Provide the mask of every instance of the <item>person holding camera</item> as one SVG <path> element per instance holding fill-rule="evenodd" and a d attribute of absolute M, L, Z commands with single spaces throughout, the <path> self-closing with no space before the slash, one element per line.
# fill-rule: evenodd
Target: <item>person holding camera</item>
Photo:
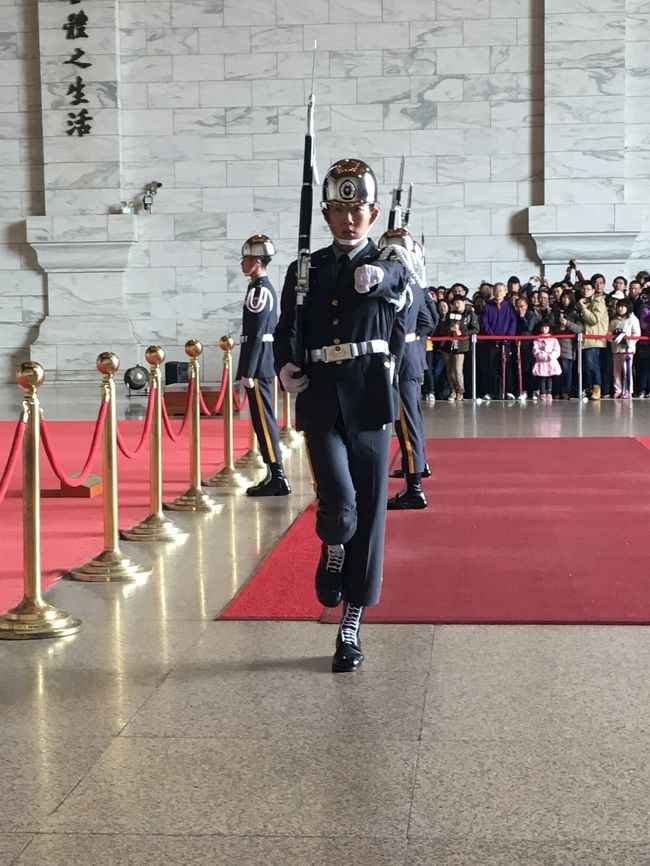
<path fill-rule="evenodd" d="M 460 294 L 453 298 L 450 312 L 441 330 L 441 336 L 451 336 L 450 341 L 441 343 L 441 348 L 445 361 L 445 366 L 450 389 L 449 402 L 463 401 L 465 388 L 464 379 L 464 363 L 470 348 L 470 335 L 479 333 L 479 324 L 477 316 L 472 308 Z"/>
<path fill-rule="evenodd" d="M 633 391 L 633 359 L 637 349 L 637 340 L 628 338 L 641 336 L 641 329 L 639 320 L 632 310 L 630 302 L 625 299 L 619 299 L 616 304 L 616 313 L 610 324 L 612 336 L 611 347 L 613 366 L 614 398 L 629 397 Z"/>
<path fill-rule="evenodd" d="M 577 303 L 578 313 L 584 328 L 583 357 L 583 372 L 585 387 L 591 400 L 597 401 L 601 399 L 601 383 L 600 350 L 607 347 L 607 340 L 605 335 L 609 333 L 609 318 L 604 297 L 596 294 L 593 285 L 587 281 L 583 281 L 580 286 L 581 296 Z"/>
<path fill-rule="evenodd" d="M 553 333 L 562 334 L 575 334 L 583 332 L 583 326 L 576 308 L 575 296 L 572 290 L 564 290 L 560 296 L 559 305 L 554 311 L 551 327 Z M 560 346 L 560 356 L 559 361 L 562 369 L 561 388 L 561 398 L 568 401 L 571 397 L 573 382 L 573 369 L 577 355 L 576 340 L 567 338 L 559 340 Z"/>

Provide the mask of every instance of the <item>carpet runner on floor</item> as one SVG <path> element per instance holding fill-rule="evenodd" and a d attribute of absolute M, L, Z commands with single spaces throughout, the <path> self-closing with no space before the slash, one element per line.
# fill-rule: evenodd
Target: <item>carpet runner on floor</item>
<path fill-rule="evenodd" d="M 428 440 L 427 452 L 433 475 L 424 483 L 429 502 L 427 511 L 388 512 L 382 601 L 366 611 L 365 622 L 402 623 L 577 623 L 650 624 L 650 591 L 645 550 L 650 508 L 646 490 L 650 482 L 650 454 L 647 443 L 631 438 L 510 438 Z M 313 577 L 319 551 L 312 509 L 300 516 L 222 615 L 224 619 L 293 619 L 339 621 L 340 611 L 323 611 L 314 596 Z M 399 481 L 391 481 L 391 493 L 400 488 Z"/>
<path fill-rule="evenodd" d="M 103 549 L 102 496 L 89 499 L 62 498 L 41 500 L 41 540 L 43 589 L 48 588 L 62 573 L 84 563 Z M 0 525 L 2 532 L 0 571 L 0 614 L 13 606 L 23 597 L 22 542 L 22 470 L 19 462 L 6 498 L 0 505 Z M 148 445 L 131 461 L 118 456 L 119 526 L 126 529 L 142 520 L 149 513 L 149 474 Z M 55 454 L 68 474 L 80 469 L 89 449 L 95 425 L 94 421 L 48 421 Z M 164 467 L 163 476 L 164 499 L 168 501 L 183 493 L 189 487 L 189 451 L 188 436 L 184 435 L 176 444 L 164 439 L 163 450 Z M 217 419 L 201 421 L 201 442 L 203 477 L 208 477 L 223 466 L 223 423 Z M 0 474 L 4 467 L 15 428 L 15 422 L 0 422 Z M 234 421 L 234 449 L 236 458 L 248 449 L 248 421 Z M 129 448 L 134 448 L 140 440 L 142 421 L 120 421 L 119 426 Z M 42 452 L 41 457 L 41 489 L 61 487 Z M 94 471 L 101 476 L 101 453 Z M 175 431 L 179 429 L 180 420 L 173 420 L 172 425 Z"/>

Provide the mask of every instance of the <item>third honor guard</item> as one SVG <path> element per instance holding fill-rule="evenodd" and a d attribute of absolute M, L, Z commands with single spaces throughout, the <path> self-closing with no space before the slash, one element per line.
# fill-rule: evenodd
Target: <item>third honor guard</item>
<path fill-rule="evenodd" d="M 278 429 L 273 409 L 273 380 L 275 376 L 273 353 L 273 333 L 278 320 L 276 292 L 267 274 L 266 268 L 275 252 L 274 244 L 265 234 L 249 237 L 242 247 L 241 270 L 250 280 L 244 303 L 240 354 L 237 375 L 246 390 L 253 427 L 258 441 L 260 452 L 268 469 L 265 479 L 245 491 L 250 496 L 284 496 L 291 492 L 282 464 Z"/>
<path fill-rule="evenodd" d="M 422 476 L 428 474 L 425 453 L 425 430 L 420 401 L 421 383 L 426 366 L 425 343 L 426 337 L 433 332 L 435 325 L 425 300 L 425 288 L 418 274 L 416 244 L 405 228 L 388 229 L 378 241 L 383 256 L 397 257 L 403 264 L 409 276 L 406 305 L 397 318 L 395 325 L 395 330 L 401 332 L 396 342 L 401 348 L 401 355 L 398 359 L 399 417 L 395 426 L 402 454 L 403 473 L 406 480 L 406 488 L 389 499 L 387 503 L 388 510 L 423 509 L 427 507 L 427 501 L 421 485 Z"/>

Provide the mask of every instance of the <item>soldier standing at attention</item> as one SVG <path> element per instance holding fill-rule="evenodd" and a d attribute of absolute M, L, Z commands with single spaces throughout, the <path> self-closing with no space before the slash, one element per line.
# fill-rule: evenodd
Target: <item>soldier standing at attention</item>
<path fill-rule="evenodd" d="M 381 588 L 391 425 L 397 416 L 397 391 L 394 379 L 394 353 L 388 348 L 397 314 L 404 304 L 408 275 L 399 260 L 379 260 L 379 249 L 367 236 L 378 215 L 376 177 L 365 161 L 343 158 L 330 167 L 324 179 L 321 210 L 333 236 L 333 244 L 312 254 L 308 291 L 304 306 L 304 357 L 294 360 L 296 286 L 297 264 L 290 265 L 282 293 L 280 319 L 275 332 L 275 362 L 284 389 L 296 395 L 296 424 L 303 431 L 316 484 L 317 504 L 316 532 L 323 544 L 315 578 L 317 595 L 322 605 L 336 607 L 343 599 L 344 609 L 332 664 L 334 673 L 358 670 L 364 658 L 359 641 L 359 628 L 364 607 L 378 603 Z"/>
<path fill-rule="evenodd" d="M 266 479 L 246 490 L 248 496 L 287 496 L 291 491 L 282 466 L 278 429 L 273 410 L 272 384 L 275 373 L 273 363 L 273 333 L 278 318 L 276 292 L 265 270 L 275 252 L 274 245 L 266 235 L 253 235 L 242 246 L 241 270 L 250 280 L 244 303 L 240 354 L 237 375 L 246 389 L 252 422 L 262 457 L 268 468 Z"/>

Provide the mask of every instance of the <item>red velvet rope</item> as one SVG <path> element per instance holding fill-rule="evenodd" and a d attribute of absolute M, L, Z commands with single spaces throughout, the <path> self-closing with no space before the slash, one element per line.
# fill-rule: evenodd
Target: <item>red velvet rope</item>
<path fill-rule="evenodd" d="M 170 439 L 174 442 L 178 441 L 183 434 L 191 414 L 191 406 L 197 381 L 192 377 L 189 382 L 184 417 L 177 434 L 173 430 L 164 400 L 162 404 L 162 418 L 164 430 Z"/>
<path fill-rule="evenodd" d="M 216 416 L 219 412 L 222 406 L 225 396 L 228 384 L 229 374 L 227 368 L 224 368 L 223 370 L 220 388 L 215 405 L 212 410 L 206 404 L 202 394 L 200 392 L 199 401 L 200 409 L 203 414 L 210 416 Z"/>
<path fill-rule="evenodd" d="M 20 454 L 23 441 L 26 431 L 26 424 L 21 417 L 17 423 L 11 447 L 5 468 L 0 479 L 0 505 L 7 493 L 13 474 L 14 470 Z"/>
<path fill-rule="evenodd" d="M 152 423 L 155 392 L 153 387 L 149 393 L 146 416 L 143 429 L 140 440 L 133 451 L 126 446 L 120 430 L 118 425 L 116 431 L 117 446 L 124 457 L 130 460 L 135 458 L 148 440 Z"/>
<path fill-rule="evenodd" d="M 87 480 L 97 456 L 101 443 L 101 436 L 108 407 L 108 403 L 102 399 L 89 452 L 82 470 L 78 477 L 71 477 L 67 475 L 56 458 L 50 437 L 47 422 L 43 419 L 41 423 L 41 435 L 44 449 L 50 465 L 61 483 L 71 487 L 79 487 Z"/>
<path fill-rule="evenodd" d="M 577 339 L 577 335 L 573 333 L 555 334 L 549 334 L 543 335 L 477 335 L 477 341 L 533 341 L 545 337 L 554 337 L 557 339 Z M 467 340 L 471 339 L 471 335 L 450 336 L 443 336 L 427 337 L 426 339 L 432 342 L 448 342 L 452 340 Z M 603 339 L 612 340 L 615 335 L 611 334 L 600 335 L 602 334 L 583 333 L 583 339 Z M 625 340 L 646 341 L 650 340 L 650 337 L 642 336 L 626 336 Z"/>

